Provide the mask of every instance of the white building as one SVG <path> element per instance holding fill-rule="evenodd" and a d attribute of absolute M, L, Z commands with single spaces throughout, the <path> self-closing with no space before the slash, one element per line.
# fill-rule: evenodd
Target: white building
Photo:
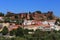
<path fill-rule="evenodd" d="M 26 26 L 23 27 L 26 29 L 34 29 L 32 30 L 41 29 L 47 31 L 51 31 L 53 29 L 54 30 L 58 30 L 56 31 L 60 30 L 60 26 L 56 25 L 55 24 L 55 20 L 50 20 L 41 22 L 32 20 L 24 20 L 24 23 L 22 23 Z M 34 26 L 32 25 L 35 24 Z M 37 26 L 35 26 L 36 24 Z M 40 25 L 38 25 L 38 24 L 39 24 Z"/>
<path fill-rule="evenodd" d="M 60 30 L 60 26 L 57 25 L 56 24 L 54 29 L 58 31 Z"/>
<path fill-rule="evenodd" d="M 26 25 L 30 25 L 36 23 L 32 21 L 34 20 L 24 20 L 23 24 Z"/>
<path fill-rule="evenodd" d="M 3 21 L 4 21 L 3 17 L 0 17 L 0 20 Z"/>

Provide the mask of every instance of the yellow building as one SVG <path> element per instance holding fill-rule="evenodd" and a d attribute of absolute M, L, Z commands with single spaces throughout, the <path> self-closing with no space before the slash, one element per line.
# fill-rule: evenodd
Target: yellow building
<path fill-rule="evenodd" d="M 8 28 L 10 24 L 8 23 L 0 23 L 0 31 L 2 31 L 5 26 Z"/>
<path fill-rule="evenodd" d="M 8 28 L 10 24 L 8 23 L 3 23 L 3 27 L 7 26 L 6 27 Z"/>

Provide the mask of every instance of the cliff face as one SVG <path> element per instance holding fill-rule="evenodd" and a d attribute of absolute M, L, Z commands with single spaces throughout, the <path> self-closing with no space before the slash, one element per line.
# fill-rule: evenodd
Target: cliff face
<path fill-rule="evenodd" d="M 32 12 L 32 13 L 30 12 L 29 13 L 18 13 L 18 14 L 14 14 L 9 12 L 6 14 L 8 16 L 10 15 L 11 17 L 13 17 L 14 20 L 16 15 L 18 19 L 27 19 L 27 20 L 52 20 L 52 19 L 56 19 L 56 17 L 54 16 L 53 12 L 49 11 L 47 13 L 43 13 L 39 11 Z M 14 16 L 14 17 L 13 17 Z"/>

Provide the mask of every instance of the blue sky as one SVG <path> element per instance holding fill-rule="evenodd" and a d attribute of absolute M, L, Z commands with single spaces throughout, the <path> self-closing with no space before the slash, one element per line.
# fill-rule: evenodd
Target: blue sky
<path fill-rule="evenodd" d="M 31 11 L 32 12 L 38 10 L 40 10 L 42 12 L 53 11 L 54 13 L 54 15 L 59 16 L 60 16 L 60 0 L 0 0 L 0 12 L 6 13 L 8 11 L 16 13 L 23 12 L 27 12 Z"/>

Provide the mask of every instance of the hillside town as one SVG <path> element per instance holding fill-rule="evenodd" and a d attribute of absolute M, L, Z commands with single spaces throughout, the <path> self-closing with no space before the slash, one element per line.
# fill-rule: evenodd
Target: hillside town
<path fill-rule="evenodd" d="M 60 0 L 0 0 L 0 40 L 60 40 Z"/>
<path fill-rule="evenodd" d="M 0 13 L 0 40 L 60 40 L 60 18 L 54 15 L 55 14 L 51 11 L 45 12 L 44 13 L 40 11 L 36 11 L 34 12 L 23 12 L 25 13 L 21 12 L 23 13 L 18 13 L 8 12 L 5 14 L 1 12 Z"/>
<path fill-rule="evenodd" d="M 34 12 L 30 12 L 26 13 L 28 12 L 22 13 L 17 13 L 7 12 L 7 14 L 2 14 L 4 13 L 0 12 L 0 31 L 2 31 L 4 27 L 7 27 L 9 31 L 14 30 L 12 29 L 17 29 L 18 27 L 22 27 L 22 28 L 31 30 L 32 28 L 35 32 L 36 29 L 41 29 L 39 30 L 45 31 L 58 30 L 56 31 L 60 30 L 60 21 L 56 21 L 59 19 L 60 20 L 58 17 L 56 17 L 52 11 L 49 11 L 45 13 L 43 13 L 40 11 L 36 11 Z"/>

